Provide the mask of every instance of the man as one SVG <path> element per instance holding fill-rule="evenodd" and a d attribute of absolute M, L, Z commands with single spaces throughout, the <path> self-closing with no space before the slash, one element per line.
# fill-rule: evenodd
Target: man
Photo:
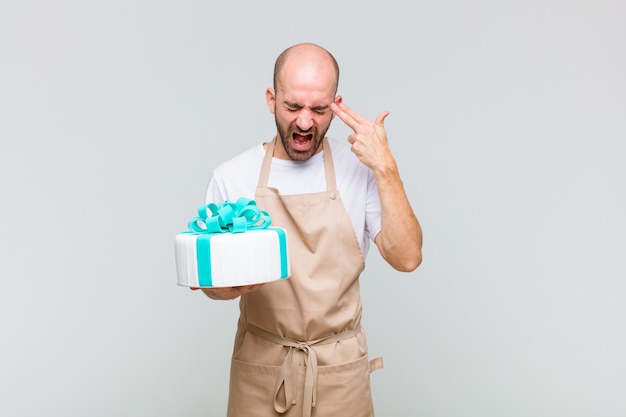
<path fill-rule="evenodd" d="M 235 201 L 240 197 L 254 198 L 260 208 L 269 212 L 275 225 L 287 229 L 292 273 L 289 280 L 245 287 L 202 289 L 212 299 L 233 299 L 240 296 L 240 316 L 233 354 L 228 411 L 228 416 L 373 416 L 369 377 L 371 371 L 382 365 L 378 360 L 368 362 L 365 334 L 360 325 L 362 312 L 358 280 L 371 239 L 387 263 L 399 271 L 414 271 L 421 262 L 422 231 L 410 205 L 387 141 L 384 125 L 388 112 L 383 112 L 372 122 L 346 106 L 337 94 L 339 67 L 329 52 L 315 44 L 298 44 L 287 49 L 277 59 L 274 72 L 274 86 L 266 91 L 267 104 L 276 121 L 277 135 L 274 140 L 256 146 L 216 168 L 207 190 L 206 202 Z M 325 135 L 335 115 L 355 132 L 348 137 L 349 145 L 325 139 Z"/>

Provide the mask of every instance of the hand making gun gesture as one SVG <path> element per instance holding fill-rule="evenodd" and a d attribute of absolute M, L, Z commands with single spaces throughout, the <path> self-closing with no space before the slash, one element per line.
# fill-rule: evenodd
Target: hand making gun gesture
<path fill-rule="evenodd" d="M 355 132 L 348 137 L 348 141 L 351 145 L 351 149 L 361 162 L 372 170 L 378 189 L 381 205 L 381 231 L 375 238 L 375 242 L 383 258 L 394 268 L 400 271 L 414 271 L 421 262 L 422 232 L 418 221 L 410 205 L 400 177 L 395 159 L 390 150 L 384 126 L 384 120 L 389 115 L 388 111 L 381 112 L 373 122 L 362 116 L 344 104 L 339 101 L 330 105 L 331 111 Z"/>

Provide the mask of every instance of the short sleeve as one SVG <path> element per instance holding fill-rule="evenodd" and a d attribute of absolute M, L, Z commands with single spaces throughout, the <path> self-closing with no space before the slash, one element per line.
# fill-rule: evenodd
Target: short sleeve
<path fill-rule="evenodd" d="M 367 189 L 366 220 L 365 229 L 367 234 L 372 241 L 374 241 L 377 235 L 381 230 L 381 204 L 375 179 L 371 170 L 368 170 Z"/>
<path fill-rule="evenodd" d="M 205 203 L 207 204 L 213 202 L 221 202 L 226 200 L 225 195 L 223 188 L 219 186 L 218 181 L 216 177 L 214 172 L 210 180 L 205 194 Z"/>

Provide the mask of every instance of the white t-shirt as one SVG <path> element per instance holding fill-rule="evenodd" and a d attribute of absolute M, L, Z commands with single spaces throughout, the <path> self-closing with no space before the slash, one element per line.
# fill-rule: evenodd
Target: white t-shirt
<path fill-rule="evenodd" d="M 333 159 L 338 190 L 345 208 L 353 225 L 363 256 L 367 256 L 370 241 L 380 232 L 381 226 L 380 202 L 378 192 L 372 171 L 360 162 L 347 145 L 329 139 Z M 207 188 L 206 202 L 236 201 L 241 197 L 254 199 L 260 171 L 265 153 L 264 145 L 260 144 L 219 165 L 215 170 Z M 282 195 L 317 193 L 326 190 L 325 174 L 323 158 L 324 152 L 320 152 L 306 161 L 296 161 L 273 158 L 267 186 L 278 189 Z"/>

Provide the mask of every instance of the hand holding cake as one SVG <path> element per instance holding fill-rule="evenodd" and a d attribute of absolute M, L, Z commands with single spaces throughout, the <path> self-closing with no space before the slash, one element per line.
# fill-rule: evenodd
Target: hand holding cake
<path fill-rule="evenodd" d="M 209 288 L 189 287 L 193 290 L 201 290 L 210 298 L 216 300 L 229 300 L 234 299 L 240 296 L 256 290 L 265 284 L 256 284 L 252 285 L 249 285 L 233 287 Z"/>
<path fill-rule="evenodd" d="M 209 297 L 219 299 L 231 299 L 255 289 L 257 284 L 288 278 L 290 272 L 288 259 L 286 233 L 284 229 L 270 226 L 271 218 L 267 212 L 259 209 L 254 200 L 241 198 L 234 202 L 212 203 L 202 206 L 198 211 L 199 216 L 194 218 L 188 223 L 189 230 L 176 236 L 175 244 L 178 284 L 195 288 L 222 288 L 222 290 L 205 292 Z"/>

